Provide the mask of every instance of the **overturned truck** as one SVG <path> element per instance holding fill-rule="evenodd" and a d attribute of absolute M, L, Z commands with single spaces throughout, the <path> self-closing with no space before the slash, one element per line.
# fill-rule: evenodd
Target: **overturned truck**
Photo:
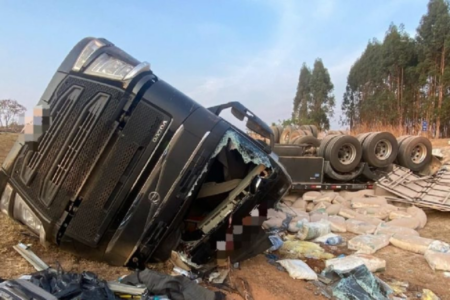
<path fill-rule="evenodd" d="M 40 122 L 35 122 L 33 131 L 19 137 L 0 170 L 0 210 L 15 220 L 24 224 L 44 241 L 55 244 L 78 255 L 132 268 L 141 268 L 148 262 L 166 260 L 174 249 L 181 251 L 195 264 L 204 264 L 219 259 L 242 260 L 266 250 L 271 244 L 261 226 L 268 209 L 274 206 L 290 188 L 291 179 L 267 144 L 252 139 L 219 116 L 222 110 L 230 108 L 234 116 L 245 121 L 248 128 L 273 142 L 273 134 L 270 128 L 240 103 L 235 102 L 206 109 L 156 76 L 147 63 L 138 61 L 105 39 L 85 38 L 77 44 L 63 62 L 49 84 L 38 105 Z"/>

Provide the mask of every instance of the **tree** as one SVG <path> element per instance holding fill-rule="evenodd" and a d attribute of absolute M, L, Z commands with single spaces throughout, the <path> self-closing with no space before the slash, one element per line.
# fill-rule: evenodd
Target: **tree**
<path fill-rule="evenodd" d="M 26 110 L 26 108 L 20 104 L 15 100 L 7 99 L 3 99 L 5 100 L 0 100 L 0 127 L 4 127 L 8 128 L 11 123 L 15 120 L 16 116 L 23 114 Z"/>
<path fill-rule="evenodd" d="M 449 5 L 447 1 L 443 0 L 429 0 L 427 13 L 422 18 L 419 26 L 417 30 L 417 41 L 419 45 L 420 57 L 422 61 L 422 69 L 425 74 L 427 83 L 426 90 L 428 95 L 427 112 L 426 118 L 430 124 L 430 120 L 435 119 L 436 129 L 436 137 L 440 137 L 441 121 L 441 117 L 445 115 L 441 110 L 444 98 L 445 91 L 449 84 L 449 71 L 447 65 L 450 47 L 450 24 Z"/>
<path fill-rule="evenodd" d="M 335 104 L 334 97 L 332 93 L 334 87 L 331 81 L 328 70 L 324 66 L 322 60 L 319 58 L 316 59 L 310 80 L 310 85 L 311 99 L 308 106 L 309 114 L 309 119 L 312 124 L 317 126 L 321 129 L 327 130 L 330 126 L 329 117 L 333 117 L 333 109 Z"/>
<path fill-rule="evenodd" d="M 310 85 L 311 71 L 304 62 L 300 71 L 299 81 L 298 83 L 296 95 L 294 99 L 294 106 L 292 119 L 297 120 L 297 124 L 303 124 L 308 123 L 308 107 L 311 97 L 310 89 Z"/>

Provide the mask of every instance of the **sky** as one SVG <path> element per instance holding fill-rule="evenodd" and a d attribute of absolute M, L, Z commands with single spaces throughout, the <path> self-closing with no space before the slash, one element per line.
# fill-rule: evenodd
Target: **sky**
<path fill-rule="evenodd" d="M 340 129 L 340 108 L 348 73 L 352 65 L 361 54 L 370 39 L 375 38 L 382 40 L 391 22 L 398 24 L 403 23 L 407 32 L 414 36 L 422 15 L 426 13 L 427 0 L 385 0 L 381 1 L 359 0 L 216 0 L 164 1 L 142 0 L 117 1 L 113 0 L 37 1 L 0 0 L 0 95 L 0 99 L 14 99 L 26 106 L 30 113 L 40 98 L 56 69 L 75 44 L 84 37 L 104 37 L 139 60 L 149 62 L 154 73 L 159 77 L 206 107 L 237 100 L 269 124 L 290 117 L 300 69 L 304 62 L 312 68 L 315 58 L 321 58 L 328 69 L 333 83 L 336 102 L 335 115 L 331 120 L 332 129 Z"/>

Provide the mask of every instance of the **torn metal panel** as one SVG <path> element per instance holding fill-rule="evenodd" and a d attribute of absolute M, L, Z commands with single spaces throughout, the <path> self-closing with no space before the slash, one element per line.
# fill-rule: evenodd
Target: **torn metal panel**
<path fill-rule="evenodd" d="M 430 208 L 445 211 L 450 211 L 450 171 L 446 168 L 441 169 L 435 176 L 429 176 L 421 177 L 413 173 L 411 170 L 396 166 L 393 171 L 377 181 L 377 186 L 402 198 L 408 202 L 418 206 Z"/>

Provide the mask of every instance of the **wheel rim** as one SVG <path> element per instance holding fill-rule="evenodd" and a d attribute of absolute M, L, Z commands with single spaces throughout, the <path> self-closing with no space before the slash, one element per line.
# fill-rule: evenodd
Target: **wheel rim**
<path fill-rule="evenodd" d="M 382 140 L 380 140 L 375 146 L 375 156 L 380 160 L 385 160 L 389 158 L 391 156 L 392 152 L 392 144 L 388 141 L 384 139 Z"/>
<path fill-rule="evenodd" d="M 347 165 L 351 164 L 355 160 L 356 154 L 356 147 L 353 145 L 349 143 L 344 143 L 339 149 L 338 154 L 338 158 L 341 164 Z"/>
<path fill-rule="evenodd" d="M 427 155 L 427 149 L 425 145 L 421 143 L 419 143 L 412 149 L 411 156 L 411 160 L 416 164 L 418 164 L 424 161 Z"/>

